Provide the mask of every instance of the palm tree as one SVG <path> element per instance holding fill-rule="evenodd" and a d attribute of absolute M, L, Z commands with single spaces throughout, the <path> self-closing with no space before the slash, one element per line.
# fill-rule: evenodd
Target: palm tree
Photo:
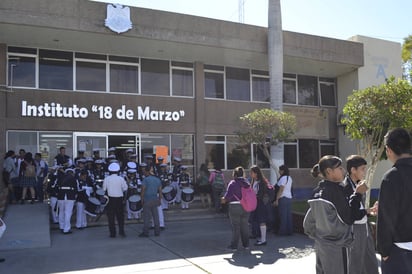
<path fill-rule="evenodd" d="M 283 86 L 283 38 L 281 14 L 281 7 L 280 0 L 268 0 L 268 61 L 270 80 L 270 103 L 271 109 L 281 111 L 283 108 L 282 104 Z M 275 146 L 271 146 L 271 153 L 272 161 L 279 166 L 283 161 L 283 144 L 279 144 Z M 276 182 L 279 174 L 277 168 L 271 167 L 271 182 Z"/>

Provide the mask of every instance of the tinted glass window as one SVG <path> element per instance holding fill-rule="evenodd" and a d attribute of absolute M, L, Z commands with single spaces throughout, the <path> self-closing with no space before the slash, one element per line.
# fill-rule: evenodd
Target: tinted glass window
<path fill-rule="evenodd" d="M 161 60 L 141 59 L 141 90 L 142 94 L 153 95 L 161 95 L 170 96 L 169 66 L 169 61 Z"/>
<path fill-rule="evenodd" d="M 39 87 L 46 89 L 52 89 L 73 90 L 73 53 L 71 52 L 58 51 L 44 50 L 39 50 Z"/>
<path fill-rule="evenodd" d="M 134 94 L 138 93 L 138 88 L 139 78 L 138 80 L 139 75 L 137 66 L 133 66 L 120 64 L 110 64 L 110 91 L 115 92 L 134 93 Z"/>
<path fill-rule="evenodd" d="M 224 74 L 222 73 L 209 72 L 205 72 L 205 97 L 210 98 L 215 98 L 224 99 Z"/>
<path fill-rule="evenodd" d="M 235 100 L 250 101 L 250 74 L 248 69 L 232 68 L 228 67 L 226 70 L 226 99 L 231 100 Z"/>
<path fill-rule="evenodd" d="M 106 91 L 106 63 L 96 63 L 80 61 L 76 61 L 76 90 L 104 91 Z"/>
<path fill-rule="evenodd" d="M 317 77 L 311 76 L 298 75 L 298 104 L 301 105 L 310 105 L 317 106 L 318 104 L 318 92 Z"/>

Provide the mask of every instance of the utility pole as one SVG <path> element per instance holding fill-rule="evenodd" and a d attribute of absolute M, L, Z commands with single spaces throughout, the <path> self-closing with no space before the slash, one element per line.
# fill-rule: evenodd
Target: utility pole
<path fill-rule="evenodd" d="M 244 23 L 244 8 L 245 0 L 238 0 L 238 13 L 239 19 L 238 17 L 239 23 Z"/>

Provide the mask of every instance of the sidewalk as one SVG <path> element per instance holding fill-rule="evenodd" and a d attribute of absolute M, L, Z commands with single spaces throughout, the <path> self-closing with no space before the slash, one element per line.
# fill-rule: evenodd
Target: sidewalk
<path fill-rule="evenodd" d="M 7 223 L 7 230 L 4 236 L 0 241 L 0 257 L 6 258 L 5 262 L 0 264 L 0 273 L 33 273 L 170 273 L 242 273 L 252 270 L 258 273 L 278 272 L 283 274 L 294 273 L 304 273 L 310 274 L 315 273 L 315 259 L 312 247 L 313 242 L 304 235 L 298 234 L 287 237 L 280 237 L 273 234 L 268 234 L 268 245 L 261 247 L 252 246 L 255 240 L 251 240 L 251 251 L 240 250 L 233 252 L 226 249 L 230 241 L 231 231 L 229 220 L 223 215 L 210 214 L 208 218 L 198 218 L 192 217 L 198 214 L 194 209 L 190 209 L 181 214 L 186 214 L 186 220 L 179 220 L 171 218 L 166 224 L 166 228 L 159 237 L 154 237 L 152 233 L 150 238 L 142 238 L 136 237 L 143 227 L 141 223 L 126 224 L 126 238 L 109 238 L 108 226 L 99 226 L 91 227 L 81 230 L 74 229 L 72 234 L 65 235 L 55 229 L 49 230 L 47 204 L 25 205 L 11 205 L 8 209 L 5 219 Z M 178 210 L 169 214 L 178 214 Z"/>

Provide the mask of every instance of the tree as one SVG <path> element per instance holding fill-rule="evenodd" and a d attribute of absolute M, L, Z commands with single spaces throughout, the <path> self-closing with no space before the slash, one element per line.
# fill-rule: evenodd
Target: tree
<path fill-rule="evenodd" d="M 404 73 L 404 78 L 408 80 L 411 84 L 412 82 L 412 35 L 407 36 L 409 37 L 404 38 L 404 42 L 402 45 L 402 59 L 404 63 L 403 65 Z"/>
<path fill-rule="evenodd" d="M 268 63 L 270 79 L 270 105 L 272 110 L 282 111 L 283 105 L 283 98 L 282 100 L 283 92 L 283 36 L 281 14 L 281 5 L 280 0 L 269 0 L 268 3 Z M 271 162 L 280 162 L 283 158 L 283 147 L 280 143 L 277 146 L 273 145 L 270 149 L 272 158 Z M 274 176 L 278 177 L 277 170 L 274 173 L 272 169 L 271 174 L 272 181 Z"/>
<path fill-rule="evenodd" d="M 373 175 L 376 169 L 378 162 L 384 157 L 384 136 L 389 129 L 400 127 L 412 130 L 412 86 L 405 80 L 396 80 L 392 77 L 385 83 L 378 86 L 374 86 L 361 90 L 355 90 L 348 98 L 348 100 L 343 109 L 344 117 L 341 122 L 345 126 L 345 130 L 348 136 L 352 139 L 361 140 L 361 155 L 367 159 L 370 164 L 366 177 L 366 181 L 369 187 L 373 179 Z M 367 201 L 369 201 L 369 191 L 368 193 Z"/>
<path fill-rule="evenodd" d="M 278 168 L 274 162 L 269 152 L 269 148 L 274 145 L 277 145 L 291 138 L 295 134 L 296 128 L 296 120 L 295 116 L 289 113 L 265 108 L 266 109 L 259 109 L 240 117 L 241 124 L 240 129 L 237 134 L 241 142 L 249 144 L 254 143 L 260 146 L 265 156 L 269 161 L 271 167 L 274 171 L 277 177 L 279 176 L 278 172 Z"/>

